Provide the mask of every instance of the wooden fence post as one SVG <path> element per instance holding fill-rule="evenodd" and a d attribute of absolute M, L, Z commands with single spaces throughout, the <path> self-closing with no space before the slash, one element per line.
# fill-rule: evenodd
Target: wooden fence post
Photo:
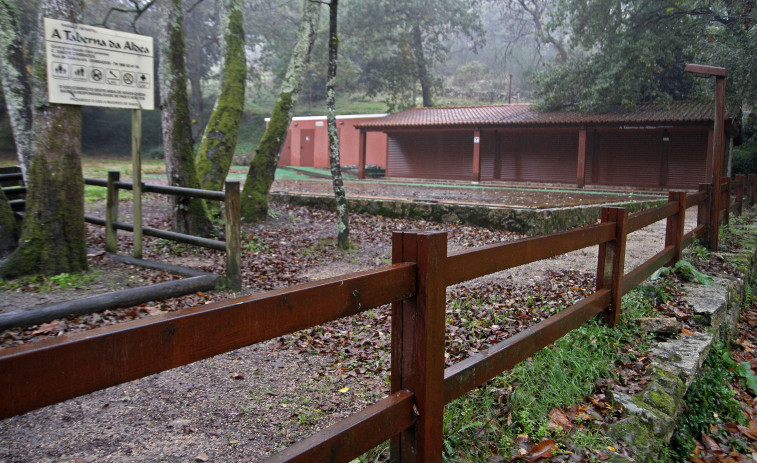
<path fill-rule="evenodd" d="M 108 171 L 107 182 L 106 212 L 105 237 L 105 248 L 106 252 L 117 253 L 117 229 L 112 224 L 118 220 L 118 210 L 119 196 L 118 189 L 114 184 L 120 180 L 120 172 L 116 171 Z"/>
<path fill-rule="evenodd" d="M 672 245 L 675 246 L 675 252 L 671 265 L 682 259 L 684 230 L 685 225 L 686 201 L 687 196 L 686 192 L 671 191 L 669 194 L 669 202 L 678 202 L 679 206 L 678 213 L 672 216 L 667 219 L 666 230 L 665 247 Z"/>
<path fill-rule="evenodd" d="M 730 222 L 731 206 L 731 197 L 732 183 L 730 178 L 725 177 L 722 180 L 723 185 L 725 185 L 725 189 L 723 193 L 723 198 L 721 202 L 725 211 L 723 222 L 725 226 L 728 226 Z"/>
<path fill-rule="evenodd" d="M 743 199 L 744 195 L 745 175 L 736 175 L 736 199 L 735 204 L 736 208 L 735 213 L 736 216 L 741 216 L 743 212 Z"/>
<path fill-rule="evenodd" d="M 228 181 L 225 184 L 225 200 L 226 222 L 225 228 L 226 242 L 226 270 L 229 287 L 235 291 L 241 291 L 241 261 L 240 228 L 240 183 Z"/>
<path fill-rule="evenodd" d="M 601 211 L 601 223 L 615 222 L 616 226 L 615 240 L 600 244 L 599 251 L 597 274 L 597 289 L 609 289 L 611 293 L 610 305 L 606 313 L 605 319 L 610 326 L 615 326 L 619 321 L 621 310 L 621 284 L 624 273 L 624 267 L 626 240 L 627 210 L 623 208 L 603 207 Z"/>
<path fill-rule="evenodd" d="M 701 240 L 706 247 L 710 247 L 711 251 L 715 249 L 711 247 L 712 226 L 710 221 L 711 217 L 712 197 L 713 191 L 713 185 L 710 183 L 699 184 L 699 192 L 704 191 L 706 194 L 705 199 L 698 205 L 697 220 L 697 226 L 704 225 L 704 232 Z"/>
<path fill-rule="evenodd" d="M 757 175 L 753 174 L 749 174 L 747 178 L 748 185 L 749 205 L 750 207 L 754 207 L 755 203 L 755 190 L 757 186 Z"/>
<path fill-rule="evenodd" d="M 447 232 L 395 232 L 392 237 L 394 262 L 417 262 L 416 285 L 416 296 L 392 305 L 392 391 L 408 390 L 414 393 L 417 412 L 415 425 L 392 439 L 390 452 L 392 461 L 405 463 L 442 462 L 443 417 L 444 403 L 444 364 L 446 289 L 444 280 L 447 252 Z"/>

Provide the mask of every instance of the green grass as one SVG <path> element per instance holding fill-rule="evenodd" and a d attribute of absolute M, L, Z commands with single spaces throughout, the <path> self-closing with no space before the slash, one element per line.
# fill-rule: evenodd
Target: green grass
<path fill-rule="evenodd" d="M 525 361 L 481 387 L 447 405 L 444 420 L 444 454 L 447 461 L 486 462 L 493 452 L 502 455 L 507 460 L 514 450 L 517 436 L 525 433 L 535 440 L 546 437 L 557 437 L 549 427 L 549 411 L 555 407 L 565 408 L 578 403 L 593 392 L 593 385 L 599 378 L 611 378 L 614 374 L 612 368 L 616 360 L 621 358 L 620 348 L 626 346 L 627 355 L 642 355 L 651 347 L 651 339 L 632 321 L 651 312 L 651 303 L 637 290 L 624 297 L 621 323 L 613 329 L 596 319 L 591 320 Z M 576 445 L 602 449 L 607 442 L 596 430 L 584 429 L 571 440 Z"/>
<path fill-rule="evenodd" d="M 21 277 L 14 280 L 6 280 L 0 279 L 0 290 L 13 291 L 49 292 L 58 289 L 62 289 L 73 288 L 96 281 L 102 277 L 102 272 L 98 270 L 90 270 L 92 271 L 77 273 L 64 273 L 52 276 L 34 275 Z"/>

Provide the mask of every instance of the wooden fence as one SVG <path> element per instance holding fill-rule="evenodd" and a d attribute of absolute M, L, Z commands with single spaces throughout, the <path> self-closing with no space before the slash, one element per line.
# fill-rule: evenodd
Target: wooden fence
<path fill-rule="evenodd" d="M 226 241 L 210 239 L 148 227 L 141 226 L 142 234 L 164 239 L 226 252 L 226 270 L 228 287 L 236 291 L 241 290 L 240 199 L 240 182 L 226 182 L 224 191 L 217 191 L 158 185 L 142 184 L 140 192 L 148 192 L 224 202 L 226 219 L 225 227 Z M 133 190 L 133 183 L 120 181 L 120 173 L 116 171 L 108 171 L 108 179 L 84 178 L 84 184 L 94 186 L 107 187 L 106 208 L 106 218 L 102 218 L 85 215 L 86 222 L 105 227 L 105 251 L 113 253 L 117 253 L 117 229 L 135 233 L 135 225 L 118 221 L 119 190 Z M 135 218 L 134 223 L 142 224 L 141 217 Z M 134 234 L 134 240 L 141 240 L 141 235 Z"/>
<path fill-rule="evenodd" d="M 442 422 L 444 405 L 517 364 L 598 314 L 612 326 L 620 319 L 620 298 L 663 266 L 674 264 L 689 243 L 713 233 L 712 215 L 727 221 L 729 212 L 739 213 L 747 186 L 750 206 L 754 204 L 755 178 L 739 179 L 724 186 L 724 211 L 712 211 L 712 186 L 703 185 L 698 193 L 671 192 L 667 204 L 631 215 L 623 208 L 603 208 L 600 223 L 571 230 L 448 254 L 446 232 L 396 231 L 392 236 L 392 265 L 242 298 L 5 349 L 0 354 L 0 419 L 95 391 L 391 303 L 392 307 L 391 395 L 270 458 L 268 462 L 348 461 L 390 438 L 392 461 L 413 462 L 440 462 L 442 457 Z M 600 246 L 595 293 L 543 321 L 449 368 L 444 368 L 446 287 L 485 275 L 595 245 Z M 664 249 L 628 274 L 624 269 L 626 236 L 662 219 L 667 219 Z M 684 228 L 686 209 L 698 205 L 698 225 L 686 234 Z"/>

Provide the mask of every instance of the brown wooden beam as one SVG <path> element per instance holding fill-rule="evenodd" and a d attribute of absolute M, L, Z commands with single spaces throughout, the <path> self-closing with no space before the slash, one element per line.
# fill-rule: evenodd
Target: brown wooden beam
<path fill-rule="evenodd" d="M 366 161 L 366 138 L 367 134 L 364 129 L 360 129 L 359 141 L 358 162 L 358 179 L 365 179 Z"/>
<path fill-rule="evenodd" d="M 481 132 L 478 128 L 474 130 L 473 145 L 473 153 L 472 182 L 480 182 L 481 178 L 481 160 L 480 156 L 481 136 Z"/>
<path fill-rule="evenodd" d="M 578 150 L 577 173 L 577 186 L 580 188 L 584 188 L 585 184 L 585 174 L 586 152 L 586 128 L 581 128 L 578 133 Z"/>

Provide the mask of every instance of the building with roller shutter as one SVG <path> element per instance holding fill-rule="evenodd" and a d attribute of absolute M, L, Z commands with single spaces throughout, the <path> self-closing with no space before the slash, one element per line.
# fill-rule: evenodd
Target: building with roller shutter
<path fill-rule="evenodd" d="M 617 110 L 602 114 L 571 112 L 540 112 L 525 104 L 437 108 L 415 108 L 356 125 L 360 132 L 359 169 L 367 157 L 376 159 L 376 153 L 367 153 L 366 136 L 375 132 L 386 133 L 386 176 L 396 178 L 442 179 L 450 180 L 526 182 L 591 186 L 694 189 L 712 177 L 713 105 L 688 102 L 675 102 L 667 105 L 644 104 L 632 110 Z M 729 129 L 733 124 L 726 123 L 726 147 L 730 146 Z M 723 165 L 727 168 L 730 150 L 726 149 Z"/>

